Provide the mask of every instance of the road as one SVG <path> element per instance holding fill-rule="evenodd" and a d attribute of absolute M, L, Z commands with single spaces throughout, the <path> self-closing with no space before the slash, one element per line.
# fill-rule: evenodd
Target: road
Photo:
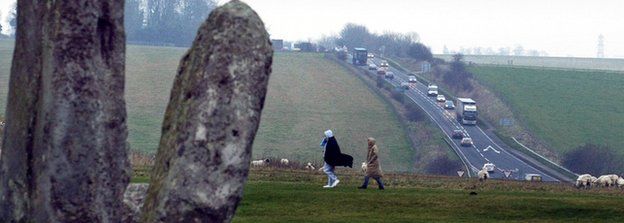
<path fill-rule="evenodd" d="M 489 162 L 496 165 L 496 170 L 490 173 L 490 178 L 505 178 L 509 179 L 524 180 L 525 174 L 540 174 L 543 181 L 559 181 L 559 180 L 539 170 L 533 166 L 525 162 L 512 153 L 508 152 L 510 148 L 499 140 L 495 140 L 496 137 L 482 130 L 479 126 L 473 125 L 461 125 L 456 119 L 455 110 L 447 110 L 442 107 L 443 103 L 435 101 L 435 97 L 426 96 L 427 86 L 419 82 L 415 83 L 410 83 L 410 89 L 405 91 L 405 95 L 421 107 L 435 124 L 440 128 L 454 148 L 471 171 L 471 175 L 475 176 L 478 170 L 482 168 L 485 163 Z M 460 145 L 460 140 L 450 138 L 452 131 L 458 129 L 462 131 L 469 137 L 473 139 L 473 147 L 464 147 Z M 389 71 L 394 73 L 394 79 L 383 79 L 396 87 L 403 82 L 407 82 L 408 75 L 393 67 L 389 67 Z M 372 62 L 379 66 L 381 60 L 372 58 Z M 508 178 L 505 176 L 505 172 L 510 173 Z M 366 66 L 361 68 L 368 69 Z"/>

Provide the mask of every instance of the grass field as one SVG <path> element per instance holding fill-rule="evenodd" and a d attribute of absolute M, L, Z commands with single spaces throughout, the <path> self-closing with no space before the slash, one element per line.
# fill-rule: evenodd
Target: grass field
<path fill-rule="evenodd" d="M 477 66 L 470 69 L 477 76 L 477 79 L 496 92 L 505 101 L 510 105 L 514 112 L 533 133 L 547 142 L 557 151 L 562 152 L 568 151 L 584 143 L 607 145 L 624 154 L 624 140 L 621 129 L 624 123 L 624 74 L 619 73 L 596 71 L 580 71 L 501 67 Z"/>
<path fill-rule="evenodd" d="M 271 156 L 288 158 L 292 160 L 322 162 L 322 152 L 318 146 L 325 129 L 333 129 L 344 153 L 352 154 L 358 162 L 362 162 L 366 155 L 366 137 L 371 136 L 376 138 L 382 153 L 380 158 L 384 169 L 399 171 L 409 171 L 413 169 L 413 153 L 397 118 L 379 96 L 370 91 L 357 77 L 353 76 L 337 64 L 326 59 L 320 54 L 277 53 L 274 57 L 273 73 L 270 81 L 266 105 L 262 115 L 262 120 L 254 145 L 253 156 L 257 158 Z"/>
<path fill-rule="evenodd" d="M 298 54 L 276 53 L 274 58 L 273 71 L 269 85 L 269 89 L 259 131 L 256 138 L 253 155 L 256 158 L 269 157 L 283 157 L 304 162 L 321 163 L 323 154 L 318 145 L 325 129 L 333 129 L 344 152 L 353 155 L 360 163 L 366 156 L 366 136 L 376 137 L 382 151 L 381 158 L 384 169 L 400 171 L 413 171 L 413 153 L 397 118 L 382 101 L 380 97 L 374 94 L 359 80 L 331 61 L 324 59 L 321 54 Z M 137 46 L 129 45 L 127 49 L 126 74 L 126 98 L 128 113 L 129 143 L 132 149 L 147 152 L 154 152 L 158 145 L 164 111 L 168 101 L 173 79 L 180 59 L 186 49 L 180 48 Z M 13 41 L 0 41 L 0 116 L 4 115 L 13 45 Z"/>
<path fill-rule="evenodd" d="M 579 69 L 596 70 L 624 71 L 624 59 L 600 58 L 581 58 L 559 57 L 542 57 L 520 56 L 508 56 L 486 55 L 465 55 L 464 58 L 466 62 L 471 62 L 479 64 L 494 65 L 508 65 L 508 61 L 513 61 L 513 66 L 527 66 L 534 67 L 557 68 Z M 452 59 L 452 55 L 436 55 L 434 56 L 448 61 Z"/>
<path fill-rule="evenodd" d="M 577 190 L 569 185 L 510 181 L 489 181 L 483 184 L 474 179 L 470 180 L 448 177 L 404 175 L 385 175 L 386 186 L 386 191 L 378 191 L 375 184 L 369 185 L 369 190 L 356 190 L 362 180 L 359 174 L 340 172 L 341 182 L 335 189 L 321 189 L 326 177 L 318 173 L 299 171 L 252 170 L 241 202 L 233 222 L 417 222 L 624 222 L 624 192 L 620 189 L 589 190 L 591 191 Z M 478 195 L 468 195 L 474 191 Z"/>

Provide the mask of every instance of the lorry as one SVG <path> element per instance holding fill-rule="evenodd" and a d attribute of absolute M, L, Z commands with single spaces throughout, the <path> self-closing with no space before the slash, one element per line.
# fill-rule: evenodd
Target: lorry
<path fill-rule="evenodd" d="M 458 122 L 465 125 L 476 125 L 477 123 L 477 113 L 478 115 L 476 103 L 473 99 L 469 98 L 457 98 L 458 104 L 458 109 L 456 109 L 456 114 Z"/>
<path fill-rule="evenodd" d="M 357 66 L 363 66 L 367 65 L 368 54 L 367 49 L 363 48 L 354 48 L 352 63 Z"/>
<path fill-rule="evenodd" d="M 432 96 L 437 96 L 438 94 L 438 86 L 436 85 L 431 84 L 429 85 L 428 86 L 427 95 Z"/>

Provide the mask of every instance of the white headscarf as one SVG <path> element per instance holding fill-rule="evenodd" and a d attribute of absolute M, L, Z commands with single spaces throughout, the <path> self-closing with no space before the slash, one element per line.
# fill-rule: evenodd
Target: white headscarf
<path fill-rule="evenodd" d="M 324 132 L 325 136 L 328 138 L 334 137 L 333 136 L 333 132 L 330 130 L 328 130 Z"/>

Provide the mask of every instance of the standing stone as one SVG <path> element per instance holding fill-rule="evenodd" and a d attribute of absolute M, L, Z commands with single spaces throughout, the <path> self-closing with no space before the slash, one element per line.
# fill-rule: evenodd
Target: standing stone
<path fill-rule="evenodd" d="M 151 180 L 143 210 L 142 222 L 230 222 L 241 198 L 244 184 L 248 174 L 252 145 L 260 120 L 261 112 L 265 100 L 273 53 L 268 34 L 260 18 L 250 7 L 239 1 L 234 0 L 214 10 L 200 28 L 192 46 L 182 59 L 173 86 L 162 129 L 162 135 Z"/>
<path fill-rule="evenodd" d="M 15 49 L 12 62 L 8 101 L 6 112 L 7 127 L 3 139 L 3 148 L 0 160 L 0 222 L 120 222 L 123 206 L 123 192 L 129 180 L 129 162 L 127 158 L 126 143 L 127 136 L 125 103 L 123 98 L 124 88 L 125 35 L 123 25 L 123 0 L 93 0 L 47 1 L 19 0 L 17 7 L 17 28 Z"/>

